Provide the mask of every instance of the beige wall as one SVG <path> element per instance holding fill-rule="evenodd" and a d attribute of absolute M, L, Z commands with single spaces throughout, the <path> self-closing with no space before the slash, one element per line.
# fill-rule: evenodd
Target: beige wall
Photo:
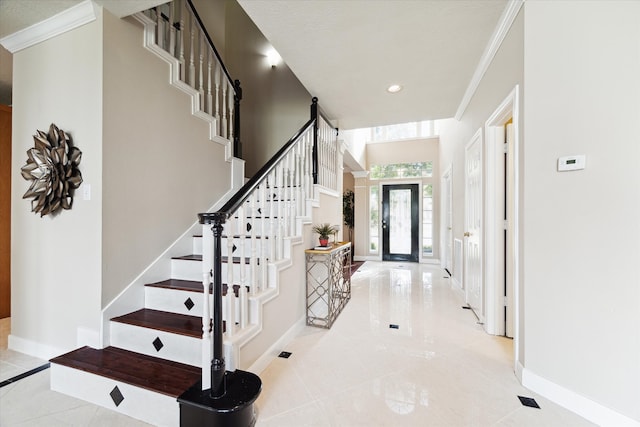
<path fill-rule="evenodd" d="M 241 104 L 241 139 L 243 146 L 243 157 L 246 161 L 246 176 L 251 176 L 310 119 L 311 96 L 285 64 L 281 63 L 273 69 L 266 62 L 266 52 L 272 47 L 235 0 L 228 0 L 226 8 L 226 62 L 233 79 L 240 79 L 244 92 L 244 97 Z"/>
<path fill-rule="evenodd" d="M 13 348 L 45 358 L 75 347 L 78 327 L 96 332 L 100 328 L 102 233 L 102 98 L 102 15 L 97 20 L 74 30 L 20 51 L 14 54 L 13 94 L 12 237 L 12 328 L 10 342 Z M 43 218 L 31 212 L 30 201 L 21 199 L 29 184 L 20 175 L 20 169 L 26 162 L 26 151 L 34 146 L 32 135 L 38 130 L 47 131 L 52 122 L 70 134 L 75 144 L 83 153 L 80 168 L 85 183 L 91 186 L 92 199 L 88 201 L 82 199 L 82 188 L 76 192 L 72 209 L 55 216 L 49 215 Z"/>
<path fill-rule="evenodd" d="M 168 84 L 169 68 L 165 62 L 143 48 L 141 25 L 132 20 L 121 20 L 105 11 L 104 27 L 104 138 L 103 167 L 104 191 L 103 195 L 102 302 L 104 307 L 178 237 L 197 220 L 197 212 L 206 212 L 230 187 L 230 164 L 224 160 L 224 147 L 209 140 L 209 124 L 191 115 L 191 101 L 189 96 Z"/>
<path fill-rule="evenodd" d="M 526 78 L 524 167 L 525 203 L 525 288 L 526 368 L 535 374 L 591 400 L 640 422 L 640 253 L 640 170 L 637 165 L 640 154 L 640 3 L 623 1 L 525 2 L 525 74 Z M 560 173 L 555 170 L 558 156 L 586 154 L 586 170 Z"/>

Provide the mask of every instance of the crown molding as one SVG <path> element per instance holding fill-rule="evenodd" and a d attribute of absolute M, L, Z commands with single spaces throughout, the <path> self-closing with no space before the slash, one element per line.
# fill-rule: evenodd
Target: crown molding
<path fill-rule="evenodd" d="M 459 121 L 462 117 L 472 98 L 478 88 L 481 81 L 516 18 L 525 0 L 509 0 L 488 43 L 476 69 L 461 101 L 455 115 L 455 119 Z"/>
<path fill-rule="evenodd" d="M 49 39 L 68 31 L 72 30 L 95 20 L 97 16 L 97 5 L 91 0 L 86 0 L 47 19 L 0 39 L 0 44 L 12 54 L 41 42 Z"/>
<path fill-rule="evenodd" d="M 351 173 L 354 177 L 355 178 L 367 178 L 369 174 L 369 171 L 352 171 Z"/>

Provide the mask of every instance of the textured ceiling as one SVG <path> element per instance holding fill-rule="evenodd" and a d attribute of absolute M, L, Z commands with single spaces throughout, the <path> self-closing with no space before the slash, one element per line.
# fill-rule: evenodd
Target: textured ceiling
<path fill-rule="evenodd" d="M 331 119 L 336 119 L 339 128 L 346 129 L 421 120 L 453 117 L 478 63 L 506 5 L 508 0 L 274 0 L 266 1 L 237 0 L 311 94 L 318 97 L 322 107 Z M 385 91 L 391 83 L 401 84 L 404 90 L 392 95 Z"/>

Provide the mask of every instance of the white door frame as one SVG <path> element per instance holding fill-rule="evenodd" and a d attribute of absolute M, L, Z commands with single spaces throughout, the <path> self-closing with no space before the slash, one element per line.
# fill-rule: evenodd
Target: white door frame
<path fill-rule="evenodd" d="M 511 149 L 513 156 L 513 174 L 512 191 L 508 198 L 507 211 L 514 213 L 507 225 L 507 247 L 513 248 L 513 265 L 506 270 L 510 273 L 506 283 L 513 291 L 507 294 L 513 295 L 514 321 L 514 354 L 516 363 L 519 357 L 518 350 L 520 315 L 520 303 L 519 266 L 520 254 L 519 231 L 520 220 L 518 207 L 520 199 L 519 188 L 520 182 L 519 159 L 519 129 L 520 125 L 519 108 L 519 84 L 510 93 L 485 123 L 485 155 L 486 176 L 485 185 L 485 254 L 485 284 L 490 284 L 486 289 L 487 314 L 485 327 L 488 333 L 500 335 L 504 334 L 504 282 L 496 276 L 501 275 L 504 268 L 504 260 L 502 240 L 497 238 L 499 230 L 504 228 L 502 197 L 500 183 L 504 181 L 504 150 L 504 131 L 506 122 L 512 119 L 514 139 Z"/>
<path fill-rule="evenodd" d="M 441 178 L 440 221 L 441 226 L 440 237 L 440 247 L 441 269 L 447 269 L 452 277 L 453 274 L 453 264 L 452 260 L 453 256 L 453 222 L 451 217 L 452 209 L 452 165 L 450 164 L 446 169 Z"/>

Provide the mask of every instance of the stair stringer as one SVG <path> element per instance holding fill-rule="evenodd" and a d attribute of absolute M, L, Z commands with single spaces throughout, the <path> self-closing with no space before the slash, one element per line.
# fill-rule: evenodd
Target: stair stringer
<path fill-rule="evenodd" d="M 209 140 L 225 146 L 225 160 L 230 163 L 233 158 L 232 141 L 222 137 L 217 134 L 218 122 L 215 117 L 205 112 L 201 107 L 201 101 L 200 94 L 197 90 L 180 80 L 180 61 L 162 48 L 156 42 L 156 35 L 155 33 L 156 23 L 141 12 L 139 12 L 131 16 L 143 25 L 143 44 L 145 48 L 159 57 L 169 64 L 169 83 L 173 86 L 191 97 L 191 109 L 193 115 L 209 123 Z"/>

